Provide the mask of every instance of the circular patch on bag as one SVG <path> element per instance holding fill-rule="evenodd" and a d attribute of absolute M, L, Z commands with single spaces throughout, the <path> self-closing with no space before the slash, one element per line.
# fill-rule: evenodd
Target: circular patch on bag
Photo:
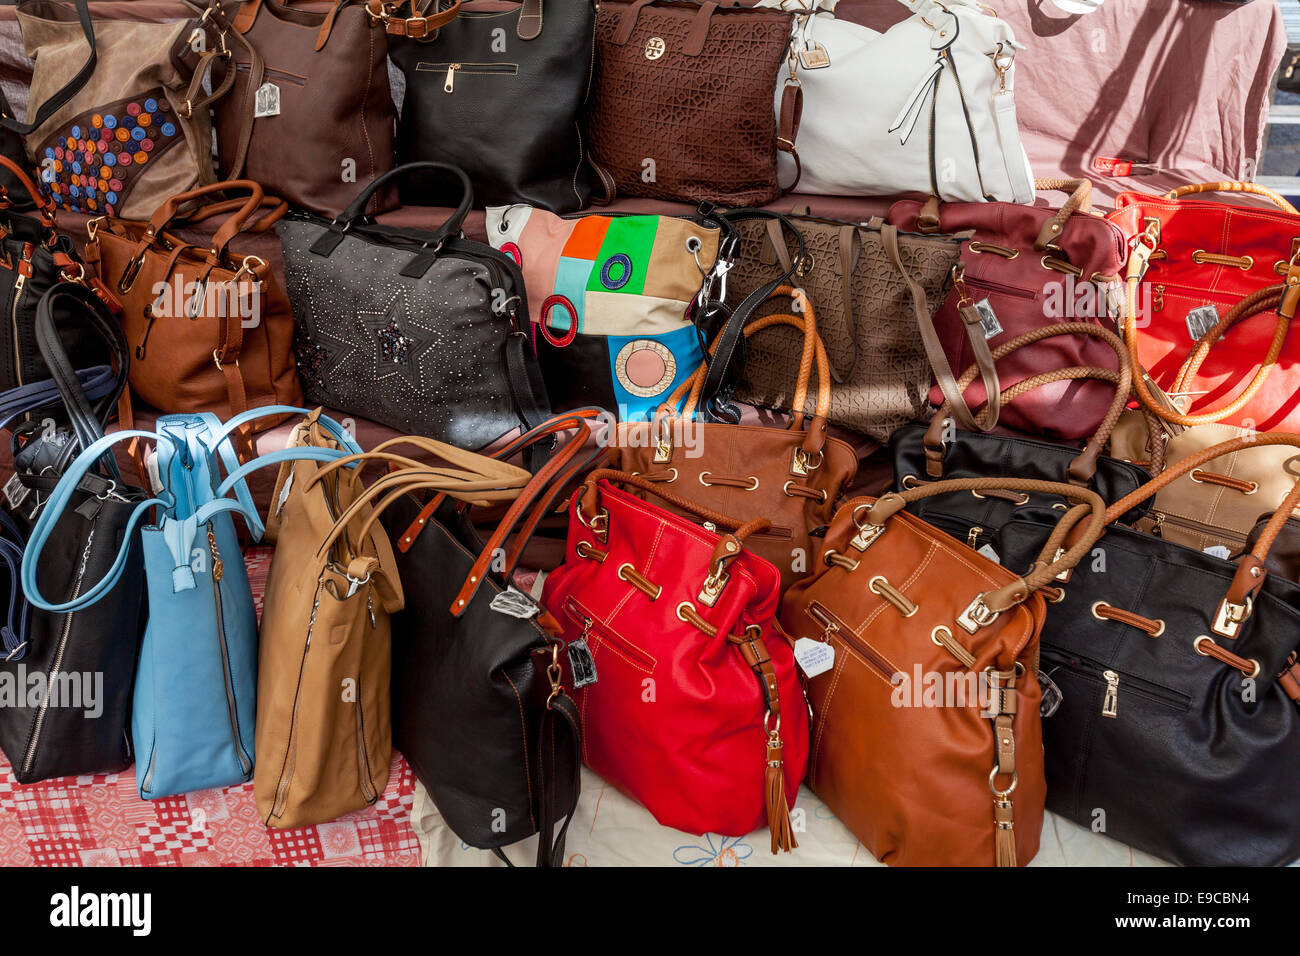
<path fill-rule="evenodd" d="M 614 371 L 620 385 L 632 395 L 643 398 L 653 397 L 662 394 L 671 386 L 676 376 L 677 364 L 672 352 L 661 343 L 650 339 L 639 339 L 628 343 L 619 352 L 614 361 Z"/>
<path fill-rule="evenodd" d="M 578 316 L 576 308 L 568 298 L 559 294 L 552 294 L 543 302 L 540 313 L 540 328 L 544 338 L 555 347 L 565 347 L 572 343 L 576 337 Z M 558 336 L 551 333 L 551 315 L 556 306 L 562 307 L 568 314 L 567 326 L 556 325 L 554 326 L 565 334 Z"/>
<path fill-rule="evenodd" d="M 510 256 L 518 266 L 522 267 L 523 263 L 522 251 L 516 243 L 508 241 L 500 245 L 500 251 Z"/>
<path fill-rule="evenodd" d="M 608 290 L 617 290 L 627 285 L 632 275 L 632 263 L 629 256 L 619 253 L 609 257 L 602 266 L 600 277 L 602 283 Z M 612 273 L 617 265 L 619 274 L 616 278 Z"/>

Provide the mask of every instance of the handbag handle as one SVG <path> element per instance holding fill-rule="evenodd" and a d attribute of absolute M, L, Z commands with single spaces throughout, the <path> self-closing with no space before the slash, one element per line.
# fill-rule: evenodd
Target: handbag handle
<path fill-rule="evenodd" d="M 1018 350 L 1048 338 L 1069 335 L 1085 335 L 1101 340 L 1116 353 L 1119 372 L 1103 368 L 1082 366 L 1054 370 L 1032 376 L 1002 392 L 1000 398 L 1002 403 L 1010 402 L 1020 395 L 1046 384 L 1069 379 L 1098 379 L 1112 382 L 1116 388 L 1106 415 L 1082 451 L 1070 464 L 1068 472 L 1070 483 L 1087 484 L 1096 473 L 1097 461 L 1127 404 L 1132 384 L 1131 367 L 1127 349 L 1121 340 L 1103 327 L 1081 322 L 1070 322 L 1041 326 L 1002 343 L 991 354 L 995 362 Z M 932 419 L 924 438 L 927 474 L 931 478 L 941 478 L 944 453 L 943 433 L 950 408 L 945 402 Z M 971 365 L 956 385 L 964 392 L 980 372 L 978 365 Z"/>
<path fill-rule="evenodd" d="M 14 118 L 0 115 L 0 125 L 19 135 L 26 137 L 38 129 L 73 98 L 89 81 L 97 66 L 97 44 L 87 0 L 72 0 L 84 36 L 88 46 L 88 57 L 79 70 L 58 90 L 37 109 L 31 122 L 21 123 Z"/>
<path fill-rule="evenodd" d="M 53 231 L 56 225 L 55 214 L 57 208 L 51 199 L 45 196 L 25 170 L 21 168 L 6 156 L 0 155 L 0 165 L 10 172 L 28 194 L 33 202 L 42 224 L 46 229 L 51 230 L 51 245 L 53 237 Z M 7 188 L 0 184 L 0 210 L 10 209 L 11 204 Z"/>
<path fill-rule="evenodd" d="M 432 439 L 415 436 L 402 436 L 384 441 L 368 452 L 346 455 L 329 463 L 317 470 L 305 485 L 304 490 L 310 489 L 332 472 L 342 468 L 382 461 L 408 469 L 422 469 L 445 476 L 449 480 L 461 480 L 466 490 L 497 488 L 506 489 L 523 487 L 531 477 L 530 472 L 505 462 Z M 392 453 L 386 450 L 401 445 L 412 445 L 450 464 L 451 468 L 437 468 L 427 463 Z M 485 497 L 471 500 L 498 500 Z"/>
<path fill-rule="evenodd" d="M 693 19 L 681 51 L 687 56 L 696 56 L 701 55 L 706 40 L 712 16 L 719 9 L 737 9 L 741 5 L 735 0 L 705 0 L 698 4 L 698 10 Z M 623 12 L 615 31 L 612 42 L 617 45 L 624 45 L 629 41 L 637 23 L 641 10 L 658 0 L 634 0 Z"/>
<path fill-rule="evenodd" d="M 372 22 L 382 22 L 388 35 L 408 37 L 419 40 L 430 38 L 440 29 L 456 18 L 460 12 L 461 0 L 457 0 L 448 8 L 430 15 L 421 15 L 419 0 L 367 0 L 366 8 Z M 394 15 L 404 6 L 409 4 L 411 17 L 403 17 Z M 427 10 L 428 0 L 423 7 Z"/>
<path fill-rule="evenodd" d="M 714 510 L 664 489 L 660 484 L 651 481 L 638 474 L 609 468 L 601 468 L 593 471 L 587 476 L 579 492 L 579 517 L 589 528 L 603 512 L 599 509 L 599 482 L 603 481 L 633 486 L 650 493 L 687 513 L 721 527 L 732 528 L 737 542 L 743 542 L 749 535 L 771 528 L 771 520 L 763 517 L 743 521 L 739 519 Z"/>
<path fill-rule="evenodd" d="M 432 161 L 417 161 L 398 166 L 372 180 L 353 200 L 340 216 L 329 223 L 328 227 L 310 247 L 311 253 L 328 257 L 342 241 L 344 235 L 364 213 L 366 206 L 373 195 L 388 184 L 416 172 L 439 172 L 449 174 L 459 181 L 463 192 L 459 204 L 442 225 L 435 230 L 428 244 L 436 250 L 447 239 L 461 232 L 464 220 L 473 204 L 473 186 L 465 171 L 458 166 Z"/>
<path fill-rule="evenodd" d="M 1055 580 L 1057 576 L 1072 569 L 1089 551 L 1104 531 L 1107 515 L 1106 504 L 1095 491 L 1078 485 L 1029 479 L 996 478 L 950 479 L 884 495 L 872 502 L 855 499 L 845 504 L 844 508 L 852 507 L 853 520 L 858 529 L 853 546 L 860 542 L 864 551 L 885 531 L 886 522 L 909 504 L 933 496 L 965 491 L 1015 491 L 1057 495 L 1087 506 L 1090 520 L 1085 524 L 1073 518 L 1062 527 L 1057 527 L 1057 540 L 1063 540 L 1067 530 L 1072 531 L 1073 544 L 1062 551 L 1058 546 L 1055 559 L 1049 562 L 1040 561 L 1023 578 L 979 595 L 962 616 L 963 626 L 971 633 L 988 624 L 1002 612 L 1026 600 L 1031 593 Z"/>
<path fill-rule="evenodd" d="M 1238 181 L 1221 181 L 1184 185 L 1165 194 L 1164 199 L 1175 200 L 1191 195 L 1218 192 L 1235 192 L 1255 194 L 1266 198 L 1283 211 L 1292 214 L 1300 213 L 1287 199 L 1273 190 L 1255 183 Z"/>
<path fill-rule="evenodd" d="M 1239 627 L 1250 616 L 1254 602 L 1269 574 L 1265 562 L 1272 546 L 1292 512 L 1300 503 L 1300 479 L 1290 492 L 1278 506 L 1250 552 L 1239 559 L 1236 573 L 1225 597 L 1220 603 L 1212 629 L 1220 636 L 1236 638 Z M 1212 446 L 1178 461 L 1137 489 L 1110 506 L 1106 514 L 1107 522 L 1113 522 L 1132 508 L 1158 493 L 1174 481 L 1219 457 L 1255 447 L 1287 445 L 1300 449 L 1300 435 L 1284 432 L 1266 432 L 1247 437 L 1238 437 Z"/>
<path fill-rule="evenodd" d="M 129 349 L 120 323 L 113 317 L 104 313 L 102 301 L 92 290 L 80 284 L 61 282 L 51 287 L 37 302 L 35 332 L 39 350 L 60 393 L 74 432 L 83 449 L 104 436 L 103 428 L 127 385 L 129 370 Z M 96 411 L 81 388 L 77 375 L 64 348 L 54 314 L 55 306 L 67 308 L 108 346 L 117 375 L 114 389 Z M 101 461 L 106 474 L 115 481 L 123 481 L 115 457 L 109 452 Z"/>
<path fill-rule="evenodd" d="M 61 390 L 52 379 L 43 379 L 0 393 L 0 430 L 7 429 L 14 421 L 30 412 L 52 407 L 59 404 L 63 399 Z M 113 393 L 118 381 L 118 374 L 111 366 L 101 365 L 78 370 L 74 373 L 78 387 L 90 401 L 97 401 Z"/>
<path fill-rule="evenodd" d="M 1034 250 L 1042 251 L 1054 246 L 1064 231 L 1069 218 L 1076 212 L 1087 214 L 1091 212 L 1092 181 L 1087 179 L 1053 179 L 1041 178 L 1035 180 L 1034 186 L 1037 191 L 1061 191 L 1069 193 L 1069 197 L 1058 211 L 1045 221 L 1034 241 Z M 923 235 L 944 232 L 941 221 L 943 205 L 937 197 L 931 196 L 922 205 L 917 215 L 917 228 Z"/>
<path fill-rule="evenodd" d="M 172 196 L 154 213 L 142 238 L 138 254 L 152 245 L 158 234 L 178 217 L 178 211 L 182 205 L 207 196 L 235 191 L 249 193 L 236 212 L 217 229 L 212 238 L 208 256 L 215 261 L 224 256 L 229 242 L 244 229 L 246 223 L 264 203 L 264 194 L 261 184 L 251 180 L 229 180 L 198 187 Z"/>
<path fill-rule="evenodd" d="M 246 208 L 247 200 L 235 198 L 201 205 L 188 212 L 177 213 L 165 227 L 170 230 L 193 226 L 199 223 L 215 217 L 227 215 Z M 289 207 L 287 200 L 272 196 L 263 196 L 259 209 L 263 211 L 251 223 L 246 220 L 240 230 L 240 234 L 258 234 L 267 232 L 287 214 Z"/>

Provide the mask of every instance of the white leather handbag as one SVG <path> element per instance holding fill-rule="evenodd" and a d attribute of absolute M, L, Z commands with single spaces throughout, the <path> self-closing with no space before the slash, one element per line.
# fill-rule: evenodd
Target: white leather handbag
<path fill-rule="evenodd" d="M 1014 55 L 1022 48 L 1008 25 L 975 0 L 900 0 L 913 15 L 882 33 L 834 16 L 835 0 L 763 0 L 759 4 L 796 13 L 793 41 L 785 81 L 802 85 L 803 107 L 797 148 L 803 171 L 797 187 L 802 193 L 840 195 L 886 195 L 910 191 L 928 192 L 946 201 L 1001 201 L 1033 203 L 1034 179 L 1018 132 L 1013 91 Z M 783 152 L 780 157 L 785 182 L 795 173 L 795 159 Z"/>

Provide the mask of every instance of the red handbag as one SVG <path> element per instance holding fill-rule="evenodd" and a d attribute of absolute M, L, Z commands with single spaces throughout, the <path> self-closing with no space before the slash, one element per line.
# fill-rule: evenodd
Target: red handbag
<path fill-rule="evenodd" d="M 944 351 L 953 369 L 965 369 L 975 362 L 966 328 L 968 323 L 983 323 L 990 348 L 1047 324 L 1077 320 L 1110 327 L 1109 298 L 1117 302 L 1128 241 L 1119 227 L 1090 212 L 1091 184 L 1088 180 L 1037 180 L 1036 189 L 1070 191 L 1070 197 L 1059 211 L 1010 203 L 946 203 L 903 200 L 892 205 L 887 219 L 901 230 L 926 233 L 975 231 L 963 255 L 956 286 L 933 319 Z M 1086 439 L 1098 429 L 1108 410 L 1114 391 L 1107 382 L 1065 379 L 1029 392 L 999 414 L 1002 423 L 1014 429 L 1066 441 Z M 1046 370 L 1070 367 L 1116 368 L 1116 355 L 1104 343 L 1087 336 L 1057 336 L 1016 351 L 999 364 L 998 375 L 1003 389 Z M 985 402 L 983 382 L 975 382 L 966 394 L 972 408 Z M 931 389 L 930 402 L 942 406 L 945 397 L 937 386 Z"/>
<path fill-rule="evenodd" d="M 1279 194 L 1251 183 L 1226 182 L 1184 186 L 1163 196 L 1121 192 L 1110 220 L 1137 238 L 1130 267 L 1125 331 L 1134 360 L 1135 386 L 1146 405 L 1163 418 L 1184 426 L 1217 422 L 1259 430 L 1300 431 L 1300 337 L 1287 335 L 1295 306 L 1291 295 L 1283 303 L 1282 290 L 1300 283 L 1300 213 Z M 1277 208 L 1248 207 L 1207 200 L 1188 200 L 1185 196 L 1214 191 L 1251 193 L 1267 197 Z M 1139 365 L 1166 394 L 1182 399 L 1175 411 L 1162 396 L 1153 396 L 1139 372 Z"/>
<path fill-rule="evenodd" d="M 771 525 L 766 517 L 741 523 L 693 503 L 629 473 L 603 469 L 592 472 L 573 496 L 564 564 L 545 579 L 542 605 L 559 622 L 568 650 L 564 664 L 579 712 L 584 763 L 621 791 L 646 806 L 661 824 L 689 832 L 743 836 L 767 823 L 773 852 L 797 846 L 789 816 L 808 757 L 808 715 L 790 644 L 776 621 L 780 576 L 775 566 L 745 550 L 746 537 Z M 646 490 L 707 522 L 702 526 L 616 488 L 614 481 Z"/>

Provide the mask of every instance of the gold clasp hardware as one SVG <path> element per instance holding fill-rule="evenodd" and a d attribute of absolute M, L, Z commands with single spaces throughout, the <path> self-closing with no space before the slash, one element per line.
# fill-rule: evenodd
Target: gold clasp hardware
<path fill-rule="evenodd" d="M 981 628 L 990 624 L 999 616 L 1000 612 L 992 610 L 984 603 L 984 594 L 980 594 L 957 618 L 957 624 L 970 634 L 975 634 Z"/>
<path fill-rule="evenodd" d="M 108 218 L 105 216 L 99 216 L 89 220 L 87 223 L 88 242 L 96 242 L 99 225 Z"/>
<path fill-rule="evenodd" d="M 720 561 L 703 583 L 696 600 L 708 607 L 714 607 L 721 593 L 729 581 L 729 576 L 725 572 L 723 565 Z"/>
<path fill-rule="evenodd" d="M 1229 638 L 1235 638 L 1240 627 L 1251 614 L 1253 610 L 1253 599 L 1247 595 L 1244 604 L 1234 604 L 1225 599 L 1220 602 L 1212 628 L 1219 635 Z"/>
<path fill-rule="evenodd" d="M 885 530 L 883 525 L 876 525 L 868 523 L 863 523 L 858 520 L 858 513 L 863 510 L 870 511 L 870 505 L 861 505 L 853 512 L 852 519 L 859 532 L 849 542 L 850 547 L 861 552 L 866 550 Z"/>
<path fill-rule="evenodd" d="M 561 682 L 562 672 L 559 660 L 561 645 L 560 641 L 552 641 L 551 646 L 551 661 L 547 668 L 547 674 L 551 687 L 546 705 L 549 710 L 555 699 L 563 694 L 563 687 Z M 584 638 L 591 623 L 588 619 L 584 631 Z"/>
<path fill-rule="evenodd" d="M 810 472 L 819 468 L 824 459 L 823 451 L 819 451 L 812 457 L 802 448 L 797 447 L 794 451 L 791 467 L 791 473 L 798 477 L 806 477 Z"/>
<path fill-rule="evenodd" d="M 656 449 L 653 459 L 653 463 L 660 464 L 670 462 L 672 458 L 673 448 L 671 425 L 666 424 L 657 427 L 658 433 L 656 437 Z M 659 421 L 666 421 L 664 418 Z"/>

